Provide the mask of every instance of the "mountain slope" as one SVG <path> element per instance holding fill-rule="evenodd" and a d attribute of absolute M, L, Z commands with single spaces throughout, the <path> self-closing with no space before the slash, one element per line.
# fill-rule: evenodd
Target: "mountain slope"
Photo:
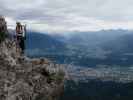
<path fill-rule="evenodd" d="M 133 52 L 133 43 L 132 45 L 133 38 L 133 34 L 128 34 L 121 36 L 111 41 L 109 41 L 103 44 L 103 48 L 112 50 L 114 52 L 124 52 L 122 53 L 127 52 Z"/>
<path fill-rule="evenodd" d="M 50 37 L 50 36 L 43 33 L 41 34 L 42 33 L 30 32 L 27 34 L 27 41 L 26 41 L 28 44 L 28 48 L 33 49 L 34 49 L 39 47 L 40 49 L 51 48 L 55 48 L 60 49 L 64 47 L 64 43 L 61 42 L 57 40 L 52 37 Z M 34 45 L 31 45 L 32 44 Z"/>
<path fill-rule="evenodd" d="M 118 30 L 107 30 L 109 31 L 90 32 L 77 33 L 73 33 L 69 35 L 65 36 L 61 35 L 48 35 L 44 34 L 36 33 L 33 32 L 28 34 L 27 45 L 28 52 L 26 53 L 28 54 L 36 56 L 36 55 L 41 56 L 43 56 L 54 59 L 55 61 L 59 61 L 59 63 L 64 63 L 85 66 L 95 66 L 100 64 L 115 65 L 113 64 L 120 65 L 132 65 L 133 51 L 132 43 L 133 37 L 132 31 Z"/>
<path fill-rule="evenodd" d="M 42 33 L 32 32 L 28 32 L 27 36 L 26 43 L 27 54 L 34 55 L 39 55 L 37 56 L 50 53 L 56 53 L 54 52 L 59 53 L 64 52 L 66 50 L 65 43 L 61 42 L 62 41 L 57 40 L 49 35 Z"/>

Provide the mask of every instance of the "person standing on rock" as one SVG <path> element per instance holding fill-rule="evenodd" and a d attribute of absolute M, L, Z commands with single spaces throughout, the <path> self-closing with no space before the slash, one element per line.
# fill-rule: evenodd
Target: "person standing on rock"
<path fill-rule="evenodd" d="M 22 54 L 24 54 L 25 44 L 24 42 L 25 38 L 26 27 L 20 24 L 22 23 L 18 22 L 16 24 L 16 31 L 17 45 L 17 51 L 18 51 Z"/>

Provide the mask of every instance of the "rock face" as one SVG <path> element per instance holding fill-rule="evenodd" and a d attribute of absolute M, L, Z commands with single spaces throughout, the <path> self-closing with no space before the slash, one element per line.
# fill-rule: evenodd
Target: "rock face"
<path fill-rule="evenodd" d="M 57 64 L 53 64 L 53 63 L 46 59 L 31 59 L 24 56 L 20 56 L 20 55 L 16 53 L 16 46 L 14 42 L 10 40 L 6 39 L 5 41 L 0 44 L 0 100 L 57 100 L 63 91 L 64 87 L 64 73 L 62 69 L 62 66 Z"/>
<path fill-rule="evenodd" d="M 57 100 L 60 95 L 63 91 L 64 87 L 64 73 L 61 65 L 55 64 L 54 64 L 48 60 L 43 58 L 39 59 L 31 59 L 19 54 L 19 53 L 16 52 L 16 44 L 13 40 L 5 39 L 1 42 L 0 43 L 0 100 Z M 2 17 L 0 17 L 0 34 L 2 37 L 2 33 L 7 33 L 7 28 L 5 19 Z"/>
<path fill-rule="evenodd" d="M 7 39 L 4 39 L 0 44 L 0 100 L 54 100 L 58 99 L 58 98 L 63 91 L 64 87 L 64 73 L 61 67 L 63 66 L 56 64 L 54 64 L 46 59 L 31 59 L 21 55 L 20 54 L 16 52 L 16 43 L 11 40 Z M 7 29 L 6 22 L 4 18 L 5 17 L 0 17 L 0 35 L 3 36 L 2 33 L 7 33 Z"/>
<path fill-rule="evenodd" d="M 3 16 L 0 16 L 0 32 L 5 33 L 7 33 L 7 27 L 5 19 Z"/>

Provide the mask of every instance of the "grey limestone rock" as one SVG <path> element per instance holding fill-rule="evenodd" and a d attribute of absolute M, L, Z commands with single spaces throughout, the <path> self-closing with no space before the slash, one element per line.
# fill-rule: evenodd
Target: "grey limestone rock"
<path fill-rule="evenodd" d="M 0 44 L 0 100 L 57 100 L 59 96 L 63 93 L 64 83 L 64 75 L 65 75 L 63 71 L 62 66 L 58 64 L 54 64 L 50 61 L 46 59 L 40 58 L 42 59 L 31 59 L 27 57 L 19 55 L 20 54 L 16 53 L 15 44 L 11 41 L 7 39 L 5 41 Z"/>

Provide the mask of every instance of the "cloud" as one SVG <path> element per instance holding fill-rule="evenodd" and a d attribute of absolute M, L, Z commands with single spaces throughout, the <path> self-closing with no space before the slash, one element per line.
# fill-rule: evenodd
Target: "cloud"
<path fill-rule="evenodd" d="M 29 29 L 38 31 L 49 32 L 59 32 L 80 31 L 94 31 L 104 29 L 119 29 L 117 28 L 126 29 L 133 29 L 133 11 L 132 13 L 133 5 L 133 1 L 131 0 L 33 0 L 1 0 L 0 3 L 0 14 L 6 16 L 9 22 L 7 23 L 15 25 L 15 21 L 21 21 L 25 23 L 27 23 Z"/>

